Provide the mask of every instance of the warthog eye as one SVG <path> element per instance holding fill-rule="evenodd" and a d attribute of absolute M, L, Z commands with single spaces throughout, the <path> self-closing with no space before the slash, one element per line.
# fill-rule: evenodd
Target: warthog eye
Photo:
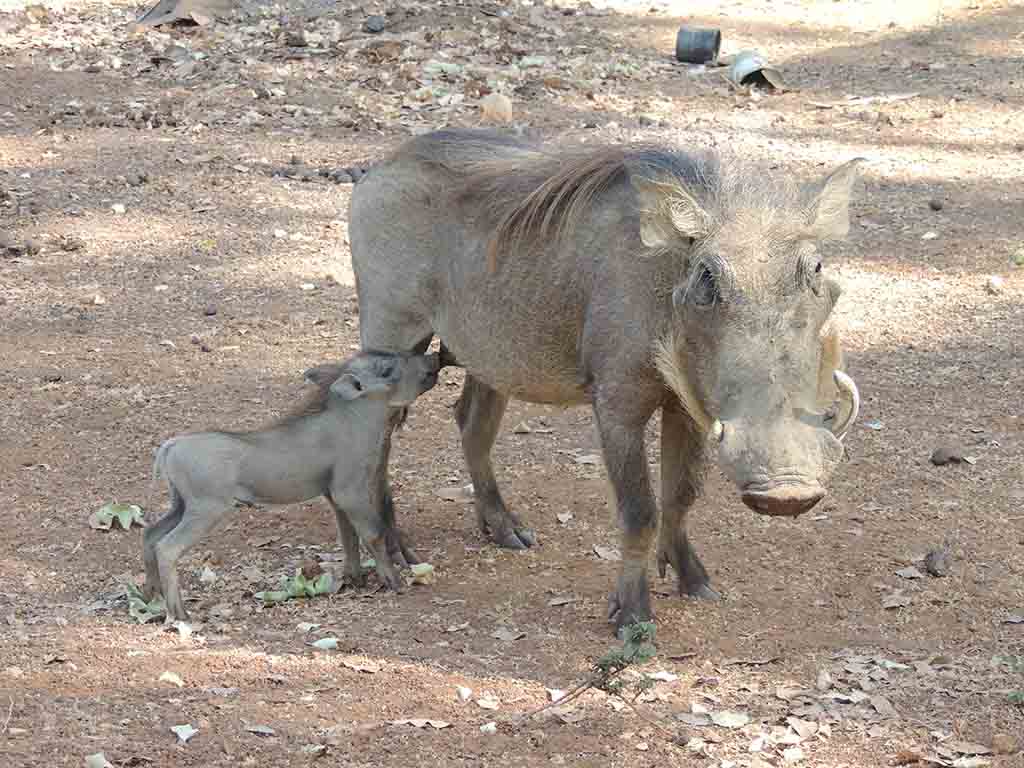
<path fill-rule="evenodd" d="M 714 305 L 718 297 L 718 292 L 716 282 L 714 276 L 706 267 L 702 267 L 696 279 L 692 284 L 689 293 L 690 299 L 696 306 L 707 307 Z"/>
<path fill-rule="evenodd" d="M 816 265 L 815 270 L 814 270 L 816 274 L 820 274 L 822 271 L 822 264 L 819 260 Z"/>

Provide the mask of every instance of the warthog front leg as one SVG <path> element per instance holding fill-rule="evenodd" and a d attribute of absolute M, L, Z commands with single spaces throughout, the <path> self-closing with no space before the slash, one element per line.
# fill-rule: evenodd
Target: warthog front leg
<path fill-rule="evenodd" d="M 536 543 L 535 533 L 508 510 L 498 488 L 491 460 L 491 449 L 498 433 L 508 398 L 468 374 L 454 412 L 460 428 L 464 455 L 473 482 L 475 502 L 479 525 L 483 533 L 500 546 L 512 549 L 525 549 Z"/>
<path fill-rule="evenodd" d="M 345 560 L 343 568 L 344 577 L 349 583 L 355 586 L 362 586 L 365 582 L 365 575 L 362 569 L 361 562 L 360 545 L 358 533 L 350 521 L 346 512 L 336 504 L 331 496 L 327 495 L 326 497 L 335 514 L 339 540 L 343 547 Z"/>
<path fill-rule="evenodd" d="M 385 543 L 388 556 L 392 563 L 402 568 L 421 562 L 408 543 L 405 536 L 396 524 L 394 501 L 389 489 L 383 493 L 383 518 L 385 525 Z"/>
<path fill-rule="evenodd" d="M 689 541 L 686 529 L 687 512 L 701 491 L 703 479 L 704 437 L 693 422 L 677 404 L 673 403 L 662 408 L 661 450 L 662 519 L 657 552 L 658 574 L 664 578 L 670 563 L 678 576 L 680 594 L 707 600 L 719 600 L 721 595 L 709 586 L 709 579 L 705 569 Z"/>
<path fill-rule="evenodd" d="M 617 632 L 632 622 L 653 620 L 647 573 L 647 561 L 657 525 L 657 506 L 651 489 L 644 438 L 645 426 L 650 414 L 642 415 L 632 414 L 624 420 L 625 399 L 613 397 L 596 401 L 594 409 L 600 435 L 608 477 L 614 492 L 621 532 L 622 563 L 617 589 L 609 599 L 609 619 L 615 622 Z"/>

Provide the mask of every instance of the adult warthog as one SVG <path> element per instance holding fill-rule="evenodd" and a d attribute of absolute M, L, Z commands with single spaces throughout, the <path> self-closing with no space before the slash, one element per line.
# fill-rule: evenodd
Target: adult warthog
<path fill-rule="evenodd" d="M 660 574 L 673 565 L 681 593 L 707 599 L 718 598 L 686 534 L 686 514 L 698 494 L 709 447 L 749 508 L 765 515 L 793 516 L 811 509 L 826 493 L 823 484 L 844 453 L 840 441 L 857 414 L 858 397 L 854 383 L 840 371 L 840 344 L 828 321 L 841 290 L 824 272 L 817 244 L 847 235 L 848 207 L 857 161 L 848 162 L 811 189 L 713 155 L 692 155 L 660 146 L 547 148 L 489 132 L 448 129 L 405 142 L 356 186 L 351 203 L 350 233 L 363 347 L 421 353 L 436 333 L 468 375 L 455 410 L 482 530 L 503 547 L 532 546 L 535 534 L 505 507 L 489 456 L 509 397 L 537 403 L 592 405 L 622 531 L 622 566 L 609 612 L 618 625 L 652 618 L 646 565 L 658 519 L 645 448 L 645 426 L 658 407 L 662 409 L 661 462 L 663 520 L 656 552 Z M 830 417 L 824 411 L 838 394 L 841 405 Z"/>

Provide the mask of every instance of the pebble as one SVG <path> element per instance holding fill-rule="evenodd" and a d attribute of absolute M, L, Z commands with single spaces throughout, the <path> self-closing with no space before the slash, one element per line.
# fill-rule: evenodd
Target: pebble
<path fill-rule="evenodd" d="M 294 30 L 287 33 L 285 40 L 286 45 L 293 47 L 307 47 L 309 43 L 305 30 Z"/>
<path fill-rule="evenodd" d="M 366 20 L 363 26 L 363 30 L 368 33 L 374 34 L 382 32 L 385 28 L 387 22 L 385 17 L 381 15 L 371 15 Z"/>
<path fill-rule="evenodd" d="M 1002 277 L 995 275 L 987 277 L 985 287 L 987 292 L 992 295 L 998 295 L 1004 290 L 1005 283 Z"/>
<path fill-rule="evenodd" d="M 934 211 L 940 211 L 944 208 L 944 204 L 940 199 L 934 198 L 929 201 L 929 207 Z"/>
<path fill-rule="evenodd" d="M 204 315 L 209 317 L 217 314 L 218 310 L 216 306 L 211 304 L 212 305 L 207 305 L 204 309 Z"/>
<path fill-rule="evenodd" d="M 1004 733 L 997 733 L 992 738 L 992 743 L 991 747 L 993 752 L 1000 755 L 1008 755 L 1013 754 L 1020 750 L 1021 746 L 1017 738 L 1010 734 Z"/>
<path fill-rule="evenodd" d="M 960 446 L 949 444 L 937 447 L 933 452 L 930 458 L 931 463 L 937 466 L 941 466 L 952 463 L 961 463 L 964 459 L 964 451 Z"/>
<path fill-rule="evenodd" d="M 947 549 L 943 548 L 929 551 L 924 558 L 924 563 L 926 571 L 931 575 L 935 577 L 945 577 L 951 572 L 951 556 Z"/>
<path fill-rule="evenodd" d="M 497 726 L 496 722 L 492 721 L 480 726 L 481 733 L 488 735 L 492 735 L 497 733 Z"/>
<path fill-rule="evenodd" d="M 40 241 L 31 238 L 27 238 L 24 243 L 24 249 L 27 254 L 32 255 L 39 254 L 42 248 Z"/>

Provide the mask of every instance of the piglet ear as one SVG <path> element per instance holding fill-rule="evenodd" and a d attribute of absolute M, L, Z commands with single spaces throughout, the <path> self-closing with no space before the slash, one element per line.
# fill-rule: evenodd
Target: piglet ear
<path fill-rule="evenodd" d="M 336 379 L 330 387 L 330 392 L 340 397 L 345 400 L 354 400 L 367 393 L 362 384 L 356 376 L 350 373 L 346 373 Z"/>
<path fill-rule="evenodd" d="M 849 231 L 849 204 L 853 186 L 858 177 L 858 168 L 861 163 L 865 162 L 865 158 L 855 158 L 838 168 L 822 181 L 816 194 L 808 209 L 808 225 L 811 236 L 819 240 L 839 240 L 845 238 Z"/>
<path fill-rule="evenodd" d="M 324 386 L 336 380 L 341 375 L 342 365 L 331 363 L 325 363 L 309 369 L 304 373 L 304 379 L 308 382 L 320 386 Z"/>

